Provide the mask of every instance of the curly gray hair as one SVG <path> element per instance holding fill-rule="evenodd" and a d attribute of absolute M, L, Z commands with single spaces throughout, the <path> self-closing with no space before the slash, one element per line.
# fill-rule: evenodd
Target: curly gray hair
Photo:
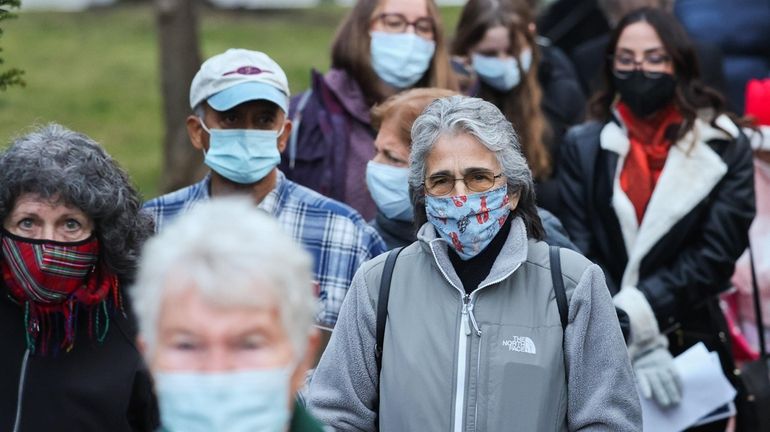
<path fill-rule="evenodd" d="M 469 134 L 495 154 L 505 176 L 509 193 L 519 193 L 519 202 L 513 214 L 523 219 L 529 236 L 541 240 L 545 235 L 542 224 L 537 212 L 534 185 L 531 172 L 523 155 L 517 135 L 510 123 L 496 106 L 482 99 L 463 96 L 453 96 L 436 100 L 427 107 L 414 123 L 411 131 L 412 145 L 410 156 L 410 168 L 409 181 L 416 221 L 419 225 L 426 222 L 424 198 L 424 181 L 426 173 L 425 161 L 439 137 L 443 135 Z"/>
<path fill-rule="evenodd" d="M 0 156 L 0 220 L 5 220 L 12 211 L 16 201 L 22 194 L 29 193 L 79 208 L 94 221 L 95 233 L 100 242 L 101 257 L 110 269 L 124 282 L 130 282 L 135 272 L 141 245 L 153 233 L 153 224 L 150 216 L 141 212 L 141 199 L 131 183 L 127 174 L 95 141 L 83 134 L 72 131 L 58 124 L 48 124 L 14 140 Z"/>

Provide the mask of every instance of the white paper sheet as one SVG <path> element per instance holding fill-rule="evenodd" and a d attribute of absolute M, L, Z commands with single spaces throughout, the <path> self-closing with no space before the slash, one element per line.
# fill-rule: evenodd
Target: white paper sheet
<path fill-rule="evenodd" d="M 702 343 L 698 343 L 674 359 L 674 363 L 680 375 L 682 386 L 682 400 L 677 406 L 666 409 L 661 408 L 654 400 L 648 400 L 641 396 L 643 420 L 643 431 L 648 432 L 676 432 L 681 431 L 694 424 L 707 415 L 718 408 L 730 402 L 734 399 L 736 392 L 723 373 L 717 355 L 713 353 L 709 353 Z"/>

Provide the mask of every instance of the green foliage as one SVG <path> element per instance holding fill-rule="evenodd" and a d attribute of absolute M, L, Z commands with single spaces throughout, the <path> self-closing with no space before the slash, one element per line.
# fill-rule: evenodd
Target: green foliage
<path fill-rule="evenodd" d="M 20 78 L 24 71 L 15 68 L 5 71 L 0 71 L 0 90 L 5 90 L 8 86 L 15 85 L 24 85 L 24 81 Z M 17 17 L 9 11 L 13 8 L 18 8 L 20 5 L 20 0 L 0 0 L 0 22 L 9 19 Z M 0 38 L 3 34 L 2 26 L 0 27 Z M 0 66 L 5 62 L 0 56 Z M 2 52 L 2 48 L 0 48 L 0 53 Z"/>

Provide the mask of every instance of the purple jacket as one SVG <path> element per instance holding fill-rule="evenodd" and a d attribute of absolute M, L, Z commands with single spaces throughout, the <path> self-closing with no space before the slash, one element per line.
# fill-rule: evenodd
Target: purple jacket
<path fill-rule="evenodd" d="M 323 76 L 314 69 L 311 73 L 311 89 L 292 98 L 289 115 L 295 125 L 288 147 L 283 153 L 280 168 L 289 179 L 349 205 L 358 211 L 367 221 L 376 215 L 376 207 L 365 185 L 366 164 L 375 154 L 373 142 L 376 134 L 371 125 L 368 105 L 358 84 L 344 70 L 332 69 Z"/>

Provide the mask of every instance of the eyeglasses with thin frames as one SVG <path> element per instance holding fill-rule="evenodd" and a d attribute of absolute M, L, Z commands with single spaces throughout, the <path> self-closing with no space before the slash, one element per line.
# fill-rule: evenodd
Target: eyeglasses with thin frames
<path fill-rule="evenodd" d="M 382 25 L 384 31 L 390 33 L 403 33 L 407 31 L 408 27 L 413 27 L 415 34 L 424 38 L 432 40 L 435 32 L 435 24 L 432 18 L 428 17 L 423 17 L 411 22 L 402 14 L 398 13 L 381 13 L 372 20 L 379 21 Z"/>
<path fill-rule="evenodd" d="M 466 189 L 472 192 L 485 192 L 491 189 L 495 186 L 497 179 L 503 177 L 503 173 L 495 175 L 492 171 L 486 170 L 475 170 L 465 174 L 462 178 L 458 178 L 445 174 L 439 174 L 428 177 L 423 183 L 427 194 L 433 196 L 446 196 L 452 193 L 455 189 L 455 183 L 462 180 L 465 185 Z"/>
<path fill-rule="evenodd" d="M 641 70 L 644 75 L 649 78 L 657 78 L 667 72 L 665 70 L 671 60 L 670 56 L 662 52 L 649 52 L 644 54 L 641 61 L 637 61 L 635 54 L 624 52 L 609 55 L 609 59 L 612 63 L 612 70 L 614 75 L 622 79 L 627 78 L 635 70 Z"/>

